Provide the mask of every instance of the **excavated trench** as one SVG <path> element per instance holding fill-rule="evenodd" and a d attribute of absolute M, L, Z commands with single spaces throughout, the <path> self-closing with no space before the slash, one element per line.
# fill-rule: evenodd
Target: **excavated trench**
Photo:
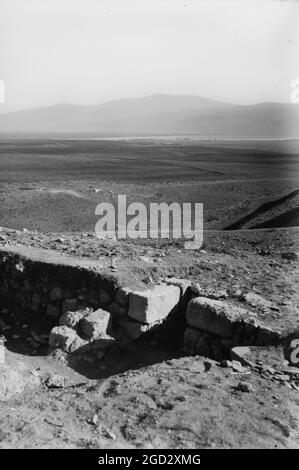
<path fill-rule="evenodd" d="M 32 355 L 47 355 L 52 348 L 49 348 L 49 336 L 52 329 L 60 325 L 61 317 L 70 312 L 79 312 L 90 313 L 96 311 L 106 318 L 110 317 L 107 327 L 107 334 L 101 342 L 108 346 L 114 342 L 121 344 L 135 341 L 141 336 L 151 337 L 153 334 L 162 341 L 168 342 L 172 338 L 172 345 L 182 346 L 183 329 L 185 321 L 181 311 L 185 301 L 180 302 L 178 308 L 170 308 L 173 303 L 169 305 L 169 317 L 166 328 L 161 319 L 139 321 L 127 317 L 129 289 L 121 288 L 117 277 L 99 272 L 93 265 L 76 264 L 75 260 L 66 257 L 54 259 L 49 255 L 41 255 L 28 250 L 28 253 L 0 250 L 0 330 L 7 349 L 23 354 Z M 81 334 L 82 343 L 78 348 L 83 355 L 87 352 L 87 346 L 94 345 L 100 341 L 94 341 L 93 332 L 89 338 Z M 57 344 L 57 348 L 74 353 L 74 346 L 69 348 L 69 342 L 66 338 L 66 344 Z M 169 328 L 171 335 L 164 333 Z"/>
<path fill-rule="evenodd" d="M 57 326 L 62 315 L 68 311 L 77 311 L 89 309 L 91 311 L 101 308 L 107 310 L 109 306 L 113 306 L 117 290 L 119 287 L 117 279 L 108 275 L 102 275 L 93 269 L 80 266 L 55 260 L 34 255 L 24 256 L 14 252 L 0 251 L 0 325 L 2 332 L 5 336 L 7 347 L 18 352 L 33 354 L 48 354 L 49 334 L 53 327 Z"/>
<path fill-rule="evenodd" d="M 198 296 L 187 281 L 170 279 L 168 283 L 143 292 L 136 292 L 121 286 L 117 277 L 97 271 L 95 266 L 88 266 L 67 257 L 54 259 L 52 255 L 0 250 L 0 331 L 8 349 L 22 354 L 33 355 L 47 355 L 51 349 L 58 349 L 71 354 L 89 354 L 91 350 L 97 359 L 101 359 L 109 349 L 119 345 L 131 343 L 140 344 L 140 339 L 146 338 L 155 343 L 171 345 L 174 355 L 187 354 L 199 354 L 219 360 L 228 358 L 232 347 L 242 345 L 259 345 L 278 344 L 283 341 L 281 334 L 262 325 L 244 309 L 237 305 Z"/>

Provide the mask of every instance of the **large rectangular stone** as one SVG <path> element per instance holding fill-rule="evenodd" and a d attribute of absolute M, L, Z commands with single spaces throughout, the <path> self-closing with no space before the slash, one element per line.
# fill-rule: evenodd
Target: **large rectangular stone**
<path fill-rule="evenodd" d="M 249 313 L 245 310 L 237 306 L 225 302 L 202 297 L 198 297 L 193 299 L 189 302 L 186 314 L 186 318 L 188 325 L 214 334 L 224 338 L 231 338 L 233 334 L 233 328 L 236 322 L 246 321 L 246 317 Z"/>
<path fill-rule="evenodd" d="M 176 286 L 157 285 L 153 289 L 139 292 L 132 292 L 130 295 L 128 316 L 143 323 L 147 323 L 150 324 L 163 319 L 167 317 L 180 300 L 180 288 Z"/>

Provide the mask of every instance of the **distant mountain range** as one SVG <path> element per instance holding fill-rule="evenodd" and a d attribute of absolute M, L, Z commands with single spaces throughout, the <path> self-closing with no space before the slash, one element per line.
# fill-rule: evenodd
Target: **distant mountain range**
<path fill-rule="evenodd" d="M 65 132 L 84 133 L 98 133 L 102 135 L 142 135 L 185 135 L 189 134 L 214 138 L 299 138 L 299 105 L 276 103 L 264 103 L 252 105 L 238 105 L 223 103 L 197 96 L 187 95 L 172 96 L 172 95 L 159 94 L 141 98 L 115 100 L 99 105 L 75 105 L 64 103 L 48 107 L 24 110 L 0 115 L 0 133 L 61 133 Z"/>

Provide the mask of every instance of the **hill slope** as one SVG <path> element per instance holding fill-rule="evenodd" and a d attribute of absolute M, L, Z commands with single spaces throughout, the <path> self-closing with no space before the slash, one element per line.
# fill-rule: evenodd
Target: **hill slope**
<path fill-rule="evenodd" d="M 185 95 L 174 96 L 168 95 L 154 95 L 143 98 L 127 99 L 113 101 L 99 105 L 84 105 L 60 104 L 49 107 L 26 110 L 0 115 L 0 132 L 88 132 L 120 134 L 126 133 L 131 135 L 144 133 L 151 134 L 194 134 L 211 137 L 242 138 L 293 138 L 299 136 L 299 107 L 291 104 L 267 103 L 245 106 L 226 104 L 197 96 Z"/>

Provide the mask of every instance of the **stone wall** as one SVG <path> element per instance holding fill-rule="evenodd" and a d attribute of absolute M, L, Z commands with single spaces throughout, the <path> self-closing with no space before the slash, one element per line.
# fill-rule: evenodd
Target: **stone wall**
<path fill-rule="evenodd" d="M 221 360 L 228 356 L 229 352 L 234 346 L 243 345 L 255 345 L 259 346 L 269 344 L 275 344 L 280 342 L 282 338 L 279 332 L 267 327 L 259 320 L 255 314 L 235 303 L 227 301 L 214 300 L 206 297 L 195 297 L 189 303 L 186 312 L 186 318 L 187 326 L 184 335 L 184 349 L 187 353 L 194 354 L 200 354 L 212 357 L 217 360 Z"/>
<path fill-rule="evenodd" d="M 50 336 L 50 345 L 71 352 L 90 344 L 99 345 L 101 350 L 110 345 L 111 341 L 131 341 L 150 331 L 166 332 L 166 336 L 174 336 L 173 342 L 180 346 L 179 338 L 183 339 L 183 346 L 186 353 L 204 355 L 220 360 L 228 356 L 231 348 L 240 345 L 261 345 L 278 343 L 281 338 L 279 333 L 264 326 L 254 313 L 231 301 L 225 300 L 221 301 L 201 296 L 200 291 L 185 280 L 171 278 L 163 283 L 144 290 L 134 290 L 121 286 L 117 276 L 103 273 L 95 266 L 84 266 L 80 260 L 61 257 L 53 259 L 47 251 L 41 256 L 29 255 L 21 252 L 0 250 L 0 318 L 3 311 L 19 315 L 30 314 L 38 318 L 46 319 L 50 329 L 54 327 Z M 175 328 L 179 333 L 175 339 Z"/>
<path fill-rule="evenodd" d="M 102 311 L 109 315 L 109 332 L 105 326 L 98 336 L 112 335 L 114 339 L 127 341 L 137 339 L 140 335 L 156 328 L 176 309 L 181 297 L 181 291 L 179 286 L 167 285 L 158 285 L 143 291 L 135 291 L 121 286 L 116 276 L 102 273 L 93 266 L 80 266 L 76 265 L 77 260 L 71 260 L 67 257 L 60 257 L 54 260 L 48 252 L 42 256 L 30 255 L 13 251 L 0 250 L 0 317 L 3 310 L 20 316 L 29 314 L 37 318 L 44 318 L 51 327 L 57 326 L 52 339 L 53 344 L 64 345 L 65 349 L 75 349 L 75 344 L 79 347 L 81 339 L 92 341 L 99 338 L 88 338 L 82 326 L 88 321 L 91 329 L 96 317 L 99 321 L 98 329 L 103 323 L 101 319 Z M 66 312 L 76 312 L 78 321 L 71 326 L 64 322 L 73 322 L 73 317 L 69 315 L 65 320 Z M 81 316 L 77 312 L 85 312 Z M 76 338 L 76 343 L 71 344 Z"/>
<path fill-rule="evenodd" d="M 85 307 L 97 308 L 102 307 L 108 307 L 114 301 L 118 285 L 117 281 L 114 277 L 105 276 L 93 271 L 79 267 L 62 264 L 54 264 L 50 262 L 31 259 L 11 252 L 0 251 L 0 299 L 1 309 L 5 308 L 12 312 L 30 312 L 57 319 L 68 310 L 74 310 Z"/>

